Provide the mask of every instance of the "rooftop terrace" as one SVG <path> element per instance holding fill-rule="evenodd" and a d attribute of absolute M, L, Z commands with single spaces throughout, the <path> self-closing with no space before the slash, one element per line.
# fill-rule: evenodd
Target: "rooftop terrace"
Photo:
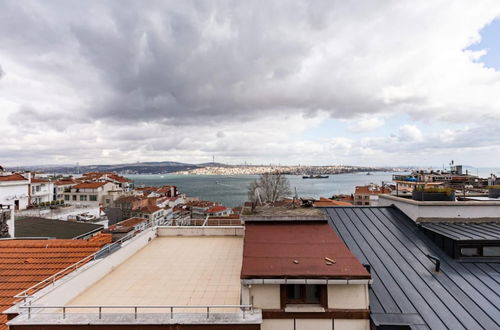
<path fill-rule="evenodd" d="M 158 237 L 69 303 L 70 306 L 81 305 L 227 305 L 238 305 L 240 301 L 240 272 L 242 260 L 243 237 Z"/>

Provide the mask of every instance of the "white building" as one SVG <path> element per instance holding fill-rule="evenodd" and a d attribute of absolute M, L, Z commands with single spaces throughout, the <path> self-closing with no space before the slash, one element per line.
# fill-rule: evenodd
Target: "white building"
<path fill-rule="evenodd" d="M 30 202 L 30 193 L 29 186 L 30 188 L 31 175 L 27 173 L 26 177 L 20 174 L 16 173 L 8 173 L 0 172 L 0 204 L 5 205 L 11 205 L 15 210 L 19 210 L 26 209 Z"/>
<path fill-rule="evenodd" d="M 30 188 L 31 192 L 31 204 L 38 205 L 41 203 L 45 203 L 53 201 L 54 183 L 47 180 L 38 179 L 33 177 L 31 180 L 31 184 Z"/>
<path fill-rule="evenodd" d="M 85 183 L 80 183 L 71 187 L 69 192 L 63 193 L 65 203 L 73 205 L 81 205 L 94 206 L 103 205 L 105 201 L 105 196 L 111 191 L 117 190 L 118 188 L 116 184 L 109 182 L 83 182 Z"/>

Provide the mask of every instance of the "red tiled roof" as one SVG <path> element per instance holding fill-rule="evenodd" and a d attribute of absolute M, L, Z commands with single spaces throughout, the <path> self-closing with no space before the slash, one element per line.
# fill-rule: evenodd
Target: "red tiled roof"
<path fill-rule="evenodd" d="M 70 179 L 71 180 L 59 180 L 54 182 L 54 184 L 58 186 L 67 185 L 72 185 L 78 183 L 74 180 Z"/>
<path fill-rule="evenodd" d="M 124 220 L 109 227 L 108 230 L 112 231 L 120 227 L 133 227 L 138 224 L 143 222 L 148 221 L 144 218 L 134 217 L 135 218 L 131 218 Z"/>
<path fill-rule="evenodd" d="M 31 183 L 45 183 L 49 182 L 49 180 L 34 178 L 32 178 L 31 181 Z"/>
<path fill-rule="evenodd" d="M 95 189 L 105 185 L 108 182 L 83 182 L 85 183 L 81 183 L 74 186 L 71 188 L 80 189 Z"/>
<path fill-rule="evenodd" d="M 333 230 L 326 222 L 303 222 L 297 223 L 283 222 L 269 223 L 247 222 L 245 230 L 243 261 L 241 273 L 241 278 L 336 278 L 340 279 L 353 278 L 370 278 L 370 275 Z M 330 266 L 326 264 L 325 257 L 332 259 L 336 262 Z"/>
<path fill-rule="evenodd" d="M 17 173 L 13 174 L 0 176 L 0 181 L 23 181 L 28 179 L 26 178 L 20 174 Z"/>
<path fill-rule="evenodd" d="M 330 199 L 321 197 L 319 201 L 316 201 L 312 204 L 316 207 L 320 207 L 339 206 L 352 206 L 352 204 L 347 202 L 335 200 Z"/>
<path fill-rule="evenodd" d="M 159 211 L 160 209 L 162 209 L 155 205 L 149 205 L 142 207 L 136 210 L 134 210 L 135 212 L 139 211 L 143 213 L 147 213 L 150 214 Z"/>
<path fill-rule="evenodd" d="M 34 285 L 53 275 L 101 249 L 106 244 L 111 242 L 111 235 L 107 234 L 99 234 L 88 240 L 57 239 L 49 240 L 8 240 L 0 241 L 0 313 L 12 306 L 16 301 L 14 296 Z M 0 328 L 5 325 L 5 317 L 0 315 Z"/>
<path fill-rule="evenodd" d="M 186 205 L 194 207 L 211 207 L 217 205 L 217 203 L 209 201 L 197 200 L 199 201 L 191 201 L 186 203 Z"/>
<path fill-rule="evenodd" d="M 377 186 L 373 187 L 367 186 L 356 186 L 355 190 L 355 194 L 362 194 L 366 195 L 367 194 L 387 194 L 391 193 L 391 190 L 385 187 L 381 187 Z"/>
<path fill-rule="evenodd" d="M 210 213 L 216 213 L 221 212 L 226 210 L 226 207 L 222 206 L 214 206 L 210 208 L 205 212 Z"/>

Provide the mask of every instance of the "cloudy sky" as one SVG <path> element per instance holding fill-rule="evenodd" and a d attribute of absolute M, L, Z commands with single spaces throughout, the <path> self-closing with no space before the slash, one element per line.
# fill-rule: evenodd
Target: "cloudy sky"
<path fill-rule="evenodd" d="M 391 165 L 440 165 L 451 160 L 474 166 L 500 166 L 500 0 L 367 1 L 122 1 L 38 1 L 0 0 L 0 165 L 46 164 L 96 164 L 164 160 L 195 162 L 217 161 L 235 164 L 244 163 Z"/>

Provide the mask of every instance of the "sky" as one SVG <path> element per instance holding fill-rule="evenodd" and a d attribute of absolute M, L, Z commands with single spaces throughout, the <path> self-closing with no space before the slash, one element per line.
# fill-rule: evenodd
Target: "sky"
<path fill-rule="evenodd" d="M 213 161 L 235 164 L 255 164 L 268 163 L 321 165 L 338 164 L 385 166 L 440 166 L 450 161 L 478 167 L 500 167 L 500 0 L 369 1 L 268 1 L 83 1 L 69 0 L 19 1 L 0 0 L 0 164 L 6 166 L 50 164 L 106 164 L 164 160 L 197 163 Z"/>

